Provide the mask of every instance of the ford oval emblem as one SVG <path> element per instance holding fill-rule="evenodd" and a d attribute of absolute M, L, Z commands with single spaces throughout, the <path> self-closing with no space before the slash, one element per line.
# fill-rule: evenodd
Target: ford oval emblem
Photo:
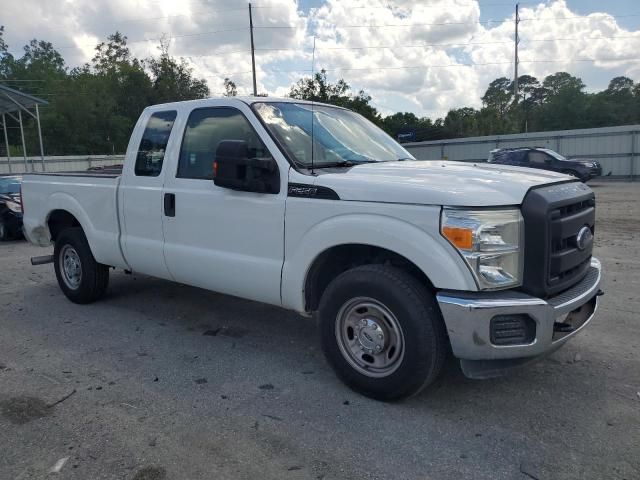
<path fill-rule="evenodd" d="M 587 226 L 583 226 L 578 233 L 576 237 L 576 245 L 578 250 L 582 251 L 586 249 L 586 248 L 593 239 L 593 235 L 590 228 Z"/>

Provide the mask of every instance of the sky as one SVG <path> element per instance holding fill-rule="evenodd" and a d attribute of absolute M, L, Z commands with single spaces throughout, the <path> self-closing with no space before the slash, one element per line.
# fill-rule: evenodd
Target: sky
<path fill-rule="evenodd" d="M 481 98 L 491 80 L 501 76 L 514 77 L 514 2 L 496 0 L 254 0 L 253 13 L 258 91 L 273 96 L 285 96 L 295 80 L 324 68 L 331 82 L 343 78 L 355 91 L 364 90 L 372 97 L 372 104 L 385 115 L 401 110 L 432 118 L 443 117 L 449 109 L 468 106 L 481 108 Z M 81 65 L 93 58 L 95 45 L 117 30 L 127 36 L 132 53 L 140 58 L 157 55 L 160 36 L 170 39 L 170 54 L 187 59 L 196 75 L 208 81 L 213 97 L 222 93 L 225 76 L 237 83 L 239 94 L 250 94 L 252 82 L 247 2 L 233 0 L 20 0 L 1 0 L 0 24 L 5 25 L 5 39 L 12 53 L 19 55 L 23 45 L 33 38 L 51 41 L 64 57 L 69 67 Z M 537 2 L 520 2 L 519 74 L 533 75 L 539 79 L 560 70 L 581 77 L 590 92 L 606 88 L 610 79 L 621 74 L 640 82 L 640 4 L 635 0 L 549 0 Z"/>

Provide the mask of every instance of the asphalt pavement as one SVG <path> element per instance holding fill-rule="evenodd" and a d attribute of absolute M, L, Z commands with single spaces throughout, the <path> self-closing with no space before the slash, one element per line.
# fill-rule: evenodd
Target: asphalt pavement
<path fill-rule="evenodd" d="M 596 319 L 585 331 L 547 359 L 504 378 L 481 381 L 466 380 L 453 358 L 436 384 L 421 395 L 404 402 L 387 404 L 367 399 L 349 390 L 335 377 L 320 353 L 316 321 L 280 309 L 147 277 L 113 272 L 107 297 L 94 305 L 72 305 L 58 289 L 52 265 L 31 267 L 29 258 L 49 251 L 20 242 L 0 243 L 0 479 L 212 479 L 640 479 L 640 198 L 640 183 L 593 183 L 597 196 L 596 255 L 604 262 L 606 290 Z"/>

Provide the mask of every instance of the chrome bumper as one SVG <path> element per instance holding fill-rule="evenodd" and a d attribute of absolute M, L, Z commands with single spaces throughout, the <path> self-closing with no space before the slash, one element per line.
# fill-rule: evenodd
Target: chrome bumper
<path fill-rule="evenodd" d="M 442 291 L 436 295 L 448 332 L 454 355 L 460 359 L 464 373 L 471 377 L 482 378 L 499 375 L 505 369 L 523 364 L 554 351 L 579 332 L 592 320 L 597 308 L 597 298 L 601 292 L 601 263 L 593 257 L 588 273 L 582 281 L 555 297 L 545 300 L 514 291 L 465 293 Z M 535 336 L 530 343 L 514 345 L 497 345 L 491 342 L 491 320 L 498 315 L 516 315 L 519 314 L 528 315 L 535 323 Z M 567 316 L 562 320 L 572 326 L 570 331 L 565 333 L 558 332 L 556 320 Z"/>

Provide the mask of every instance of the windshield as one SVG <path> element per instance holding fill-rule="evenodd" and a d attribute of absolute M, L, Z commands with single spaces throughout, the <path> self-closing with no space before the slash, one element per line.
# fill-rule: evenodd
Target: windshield
<path fill-rule="evenodd" d="M 312 162 L 311 140 L 313 131 L 313 166 L 320 167 L 348 165 L 360 163 L 414 159 L 409 153 L 383 131 L 361 116 L 348 110 L 320 105 L 301 104 L 295 103 L 275 102 L 273 103 L 256 103 L 254 108 L 272 134 L 276 137 L 294 161 L 305 167 L 310 167 Z"/>
<path fill-rule="evenodd" d="M 565 161 L 567 160 L 566 157 L 565 157 L 558 153 L 552 150 L 548 149 L 539 149 L 552 156 L 556 159 L 558 160 Z"/>
<path fill-rule="evenodd" d="M 20 179 L 16 177 L 12 177 L 10 178 L 0 178 L 0 194 L 16 194 L 20 193 Z"/>

